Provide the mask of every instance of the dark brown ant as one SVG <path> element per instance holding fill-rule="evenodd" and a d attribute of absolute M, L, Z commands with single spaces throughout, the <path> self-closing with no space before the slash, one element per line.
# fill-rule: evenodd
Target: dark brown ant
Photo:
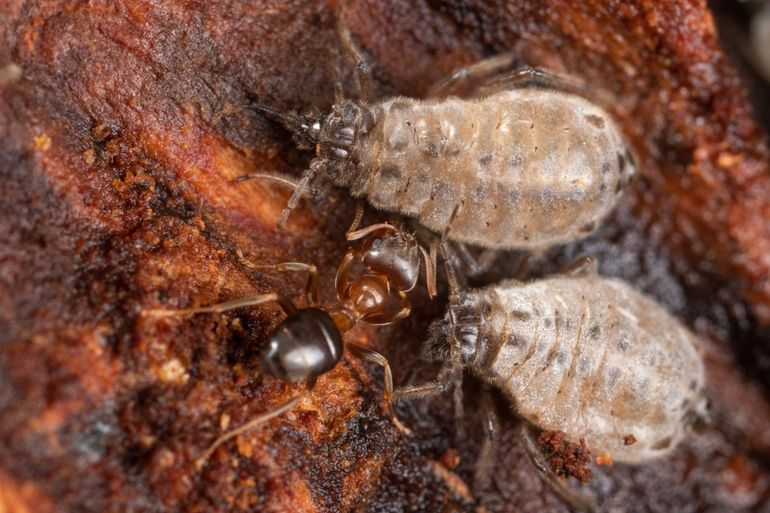
<path fill-rule="evenodd" d="M 389 324 L 410 314 L 409 292 L 417 285 L 422 261 L 426 270 L 427 289 L 432 298 L 435 294 L 435 265 L 429 253 L 408 233 L 387 223 L 379 223 L 348 233 L 347 240 L 364 240 L 359 249 L 350 247 L 337 271 L 335 282 L 338 301 L 328 307 L 319 306 L 317 269 L 313 265 L 295 262 L 263 265 L 252 264 L 239 255 L 247 267 L 283 271 L 307 271 L 309 275 L 306 291 L 309 307 L 298 308 L 286 297 L 276 293 L 252 296 L 204 307 L 181 309 L 162 309 L 144 310 L 144 314 L 156 317 L 165 317 L 204 313 L 220 313 L 243 307 L 276 302 L 288 316 L 273 329 L 261 357 L 262 372 L 287 383 L 308 382 L 305 392 L 217 438 L 196 462 L 200 467 L 221 444 L 234 437 L 286 412 L 312 391 L 317 378 L 333 369 L 340 361 L 345 349 L 362 359 L 384 367 L 384 382 L 383 403 L 398 428 L 407 434 L 409 430 L 396 418 L 392 408 L 393 384 L 391 370 L 387 359 L 376 351 L 343 340 L 343 336 L 359 322 L 375 325 Z"/>

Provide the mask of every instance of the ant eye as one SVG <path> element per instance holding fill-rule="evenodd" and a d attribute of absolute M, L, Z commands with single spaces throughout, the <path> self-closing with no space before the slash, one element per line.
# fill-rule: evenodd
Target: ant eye
<path fill-rule="evenodd" d="M 373 249 L 379 249 L 379 248 L 382 244 L 382 239 L 378 239 L 380 238 L 372 240 L 370 248 L 371 247 Z"/>

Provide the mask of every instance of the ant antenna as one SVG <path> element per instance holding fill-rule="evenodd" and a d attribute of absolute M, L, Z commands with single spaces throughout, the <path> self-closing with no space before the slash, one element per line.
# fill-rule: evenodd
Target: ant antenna
<path fill-rule="evenodd" d="M 308 384 L 305 390 L 298 395 L 285 402 L 278 407 L 266 413 L 259 415 L 241 426 L 226 433 L 215 440 L 201 456 L 196 461 L 196 466 L 199 470 L 219 446 L 231 439 L 243 433 L 251 430 L 263 423 L 273 418 L 278 417 L 298 404 L 303 398 L 311 393 L 316 381 L 312 380 Z"/>

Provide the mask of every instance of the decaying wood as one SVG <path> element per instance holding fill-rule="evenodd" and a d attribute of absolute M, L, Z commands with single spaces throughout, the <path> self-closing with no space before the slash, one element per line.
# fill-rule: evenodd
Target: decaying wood
<path fill-rule="evenodd" d="M 0 511 L 470 511 L 477 505 L 434 470 L 441 455 L 453 447 L 461 456 L 456 475 L 469 480 L 482 433 L 470 404 L 467 423 L 472 439 L 455 444 L 448 399 L 401 408 L 400 415 L 416 434 L 406 438 L 378 411 L 380 372 L 352 358 L 319 381 L 311 398 L 283 417 L 220 448 L 201 472 L 193 463 L 217 435 L 299 391 L 259 376 L 256 357 L 266 334 L 282 315 L 274 305 L 231 314 L 151 321 L 138 315 L 140 307 L 203 305 L 248 294 L 280 291 L 302 303 L 304 276 L 253 271 L 240 264 L 237 249 L 254 262 L 306 261 L 318 266 L 326 300 L 333 298 L 332 279 L 345 249 L 344 235 L 355 205 L 342 191 L 326 190 L 293 212 L 287 235 L 274 229 L 287 192 L 267 182 L 232 183 L 233 178 L 253 171 L 299 174 L 311 156 L 297 151 L 286 132 L 260 115 L 253 102 L 268 102 L 280 109 L 327 108 L 334 99 L 330 73 L 336 51 L 332 2 L 30 1 L 12 0 L 0 8 L 0 220 Z M 342 18 L 372 63 L 379 94 L 418 96 L 456 67 L 514 49 L 524 62 L 576 75 L 612 96 L 611 109 L 635 153 L 642 176 L 607 225 L 588 241 L 542 256 L 542 272 L 583 251 L 599 257 L 604 273 L 622 276 L 664 303 L 710 342 L 715 426 L 660 461 L 638 467 L 597 467 L 591 484 L 605 509 L 760 511 L 770 498 L 767 359 L 770 349 L 770 178 L 765 136 L 753 121 L 741 84 L 719 48 L 713 21 L 703 1 L 660 1 L 369 0 L 348 2 Z M 488 511 L 565 511 L 567 507 L 541 479 L 524 454 L 515 415 L 506 414 L 492 481 L 474 497 Z M 388 329 L 358 329 L 351 335 L 391 357 L 398 383 L 414 360 L 427 325 L 443 308 L 417 292 L 413 316 Z M 385 218 L 370 211 L 367 221 Z"/>

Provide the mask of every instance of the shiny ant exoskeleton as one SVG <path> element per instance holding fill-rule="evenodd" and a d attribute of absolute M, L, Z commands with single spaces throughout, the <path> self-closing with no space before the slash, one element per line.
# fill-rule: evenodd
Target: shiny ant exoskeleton
<path fill-rule="evenodd" d="M 278 407 L 217 438 L 197 461 L 202 465 L 222 443 L 289 410 L 311 391 L 317 378 L 335 367 L 341 359 L 344 349 L 365 360 L 384 367 L 384 384 L 383 401 L 397 427 L 406 434 L 410 431 L 394 416 L 391 403 L 393 391 L 392 373 L 387 359 L 376 351 L 343 340 L 343 336 L 359 322 L 377 325 L 387 325 L 410 314 L 410 305 L 407 293 L 413 289 L 419 280 L 421 260 L 425 267 L 428 293 L 435 296 L 435 271 L 431 255 L 408 233 L 387 223 L 379 223 L 348 233 L 348 240 L 364 239 L 360 248 L 350 248 L 338 269 L 335 281 L 337 301 L 329 307 L 319 306 L 317 272 L 315 266 L 296 262 L 262 265 L 252 264 L 241 257 L 242 262 L 249 267 L 282 271 L 307 271 L 309 275 L 307 290 L 308 307 L 298 308 L 287 297 L 274 293 L 252 296 L 204 307 L 180 309 L 156 309 L 143 311 L 146 316 L 165 317 L 204 313 L 220 313 L 239 308 L 276 301 L 288 316 L 273 329 L 261 357 L 262 372 L 288 383 L 307 381 L 307 390 Z"/>

